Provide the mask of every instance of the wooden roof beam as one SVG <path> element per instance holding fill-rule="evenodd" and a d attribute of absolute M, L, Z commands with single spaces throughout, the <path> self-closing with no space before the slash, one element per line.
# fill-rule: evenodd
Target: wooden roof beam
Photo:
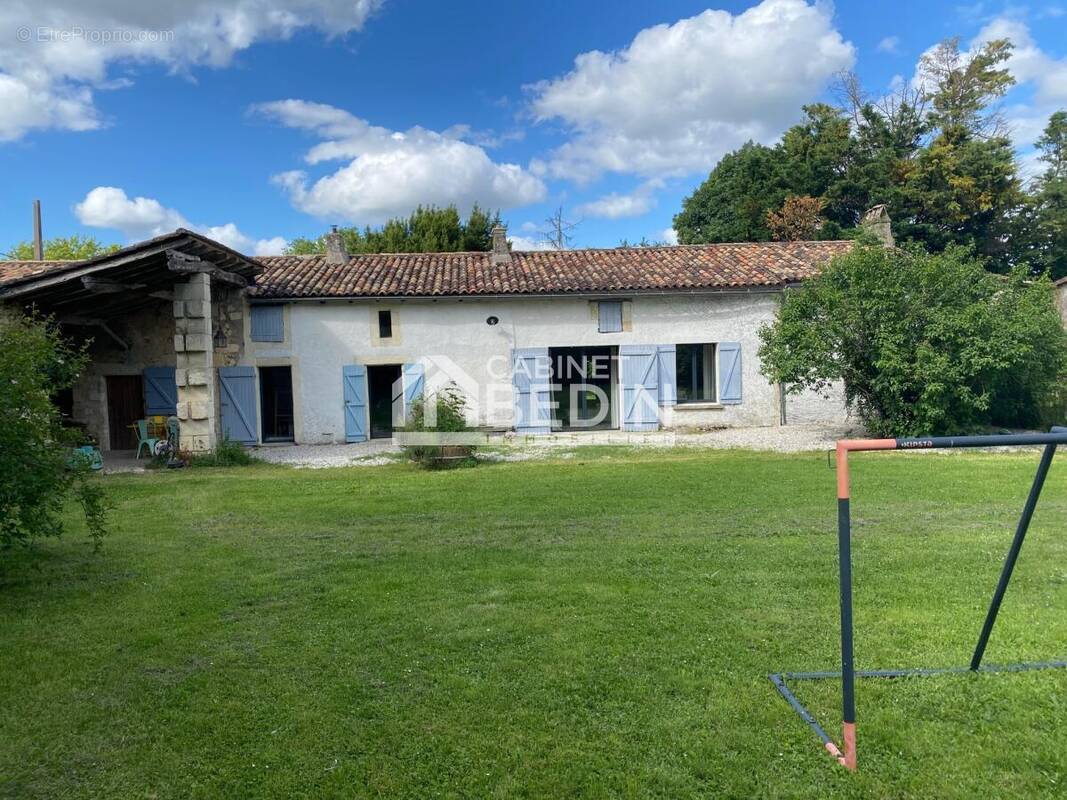
<path fill-rule="evenodd" d="M 178 274 L 208 274 L 213 280 L 240 288 L 246 288 L 249 284 L 247 279 L 235 273 L 224 270 L 213 264 L 194 256 L 190 256 L 173 250 L 167 250 L 167 265 L 169 270 Z"/>
<path fill-rule="evenodd" d="M 145 289 L 146 285 L 142 283 L 127 283 L 90 276 L 82 276 L 81 281 L 84 288 L 88 291 L 95 294 L 110 294 L 126 292 L 132 292 Z"/>
<path fill-rule="evenodd" d="M 97 318 L 76 316 L 64 316 L 56 320 L 61 324 L 77 327 L 95 327 L 100 329 L 120 345 L 122 349 L 128 352 L 131 346 L 115 332 L 108 324 L 105 320 Z"/>

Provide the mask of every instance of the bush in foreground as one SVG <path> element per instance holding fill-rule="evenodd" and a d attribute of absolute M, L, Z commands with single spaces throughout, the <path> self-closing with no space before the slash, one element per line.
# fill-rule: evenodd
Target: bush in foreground
<path fill-rule="evenodd" d="M 71 345 L 49 321 L 34 317 L 0 315 L 0 546 L 5 549 L 17 544 L 27 544 L 41 536 L 59 536 L 63 530 L 61 511 L 70 497 L 81 505 L 90 536 L 97 548 L 106 532 L 106 515 L 109 503 L 100 481 L 93 476 L 88 459 L 73 453 L 73 446 L 82 443 L 77 432 L 63 428 L 60 412 L 50 398 L 59 391 L 72 385 L 86 362 L 84 351 Z"/>
<path fill-rule="evenodd" d="M 934 256 L 914 247 L 890 249 L 866 243 L 833 260 L 818 276 L 786 294 L 777 320 L 760 331 L 762 372 L 772 381 L 785 383 L 791 393 L 807 389 L 826 391 L 834 382 L 843 381 L 847 402 L 874 435 L 951 434 L 990 426 L 1027 427 L 1058 421 L 1041 417 L 1056 406 L 1055 395 L 1067 363 L 1067 338 L 1053 300 L 1052 284 L 1045 276 L 1034 280 L 1022 267 L 1005 277 L 991 274 L 965 250 L 955 248 Z"/>
<path fill-rule="evenodd" d="M 415 400 L 412 404 L 409 421 L 401 431 L 407 433 L 434 433 L 453 434 L 473 431 L 466 421 L 467 401 L 455 386 L 450 386 L 429 397 Z M 475 463 L 473 446 L 453 444 L 413 444 L 402 448 L 411 460 L 424 467 L 433 468 L 468 465 Z"/>

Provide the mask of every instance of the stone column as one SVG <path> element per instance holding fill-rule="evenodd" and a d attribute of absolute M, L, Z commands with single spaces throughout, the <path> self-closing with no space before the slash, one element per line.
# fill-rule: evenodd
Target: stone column
<path fill-rule="evenodd" d="M 217 443 L 218 420 L 216 383 L 211 326 L 212 317 L 211 280 L 208 274 L 193 274 L 184 282 L 175 283 L 174 313 L 176 324 L 174 347 L 176 355 L 177 412 L 181 427 L 181 446 L 184 451 L 201 452 L 213 450 Z"/>

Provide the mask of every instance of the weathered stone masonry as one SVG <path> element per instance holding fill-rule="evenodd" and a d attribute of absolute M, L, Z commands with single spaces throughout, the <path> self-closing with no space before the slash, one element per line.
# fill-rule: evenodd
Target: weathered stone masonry
<path fill-rule="evenodd" d="M 208 274 L 193 274 L 183 283 L 175 283 L 174 315 L 175 321 L 174 349 L 176 358 L 177 414 L 181 424 L 182 448 L 192 451 L 205 451 L 213 449 L 218 439 L 217 420 L 217 398 L 212 327 L 211 279 Z"/>

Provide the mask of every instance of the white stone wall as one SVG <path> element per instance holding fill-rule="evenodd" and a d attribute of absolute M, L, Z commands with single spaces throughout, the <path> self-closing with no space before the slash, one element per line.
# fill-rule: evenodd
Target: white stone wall
<path fill-rule="evenodd" d="M 246 316 L 242 364 L 254 366 L 292 366 L 296 442 L 321 443 L 344 441 L 341 368 L 347 364 L 404 364 L 430 358 L 426 381 L 430 389 L 446 380 L 434 367 L 443 367 L 455 378 L 460 375 L 468 381 L 462 388 L 477 399 L 479 425 L 509 429 L 513 422 L 510 363 L 513 348 L 688 343 L 741 342 L 744 401 L 738 405 L 706 405 L 700 408 L 677 407 L 665 415 L 664 425 L 682 428 L 780 424 L 779 390 L 759 375 L 758 328 L 773 319 L 778 304 L 778 294 L 755 292 L 693 295 L 633 296 L 623 333 L 602 334 L 597 331 L 596 307 L 589 298 L 530 298 L 382 301 L 301 301 L 285 305 L 285 342 L 251 343 Z M 843 402 L 807 396 L 788 398 L 789 423 L 839 421 L 844 419 Z M 385 307 L 393 311 L 393 337 L 389 340 L 378 339 L 377 312 Z M 485 320 L 494 315 L 500 322 L 492 327 Z"/>

